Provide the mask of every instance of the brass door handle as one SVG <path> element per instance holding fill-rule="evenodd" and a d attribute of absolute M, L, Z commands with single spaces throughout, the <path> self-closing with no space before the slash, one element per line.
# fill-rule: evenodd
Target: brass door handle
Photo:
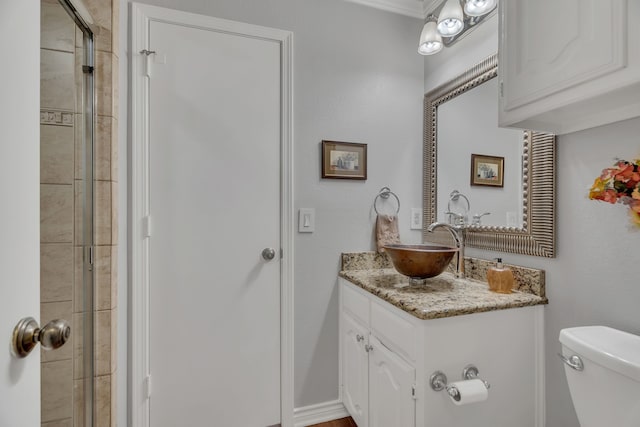
<path fill-rule="evenodd" d="M 56 319 L 48 323 L 41 329 L 36 320 L 31 317 L 27 317 L 20 320 L 14 329 L 13 333 L 12 346 L 14 355 L 19 358 L 24 358 L 40 343 L 45 350 L 51 350 L 59 348 L 67 342 L 71 334 L 71 328 L 69 324 L 66 320 Z"/>

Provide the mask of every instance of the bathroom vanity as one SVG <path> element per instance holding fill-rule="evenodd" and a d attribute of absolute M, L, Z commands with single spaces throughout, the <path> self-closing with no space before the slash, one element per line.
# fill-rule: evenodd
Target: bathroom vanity
<path fill-rule="evenodd" d="M 372 252 L 343 254 L 339 280 L 340 296 L 340 323 L 341 387 L 343 403 L 359 427 L 408 426 L 432 427 L 455 426 L 528 427 L 542 426 L 544 421 L 543 308 L 547 301 L 544 295 L 544 272 L 512 266 L 520 287 L 512 294 L 498 294 L 490 292 L 486 283 L 479 280 L 491 263 L 481 260 L 466 258 L 468 279 L 457 279 L 448 272 L 419 284 L 412 284 L 408 278 L 397 273 L 386 256 Z M 430 385 L 430 377 L 436 370 L 445 373 L 450 382 L 462 380 L 462 369 L 471 363 L 479 369 L 478 377 L 490 383 L 487 401 L 457 406 L 445 391 L 435 392 Z"/>

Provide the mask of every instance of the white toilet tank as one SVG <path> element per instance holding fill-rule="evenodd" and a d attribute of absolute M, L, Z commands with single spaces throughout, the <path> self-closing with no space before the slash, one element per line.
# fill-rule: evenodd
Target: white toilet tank
<path fill-rule="evenodd" d="M 574 405 L 581 427 L 640 427 L 640 336 L 601 326 L 589 326 L 570 328 L 561 330 L 559 339 L 562 344 L 562 353 L 566 359 L 576 355 L 582 360 L 583 370 L 579 371 L 565 364 L 565 371 Z"/>

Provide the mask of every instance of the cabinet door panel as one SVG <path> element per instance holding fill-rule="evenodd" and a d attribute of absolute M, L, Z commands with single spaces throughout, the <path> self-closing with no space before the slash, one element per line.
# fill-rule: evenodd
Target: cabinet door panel
<path fill-rule="evenodd" d="M 627 32 L 625 16 L 627 0 L 511 0 L 502 3 L 504 14 L 501 44 L 501 55 L 509 60 L 500 63 L 500 67 L 506 68 L 501 73 L 504 85 L 509 89 L 504 91 L 504 109 L 508 111 L 579 84 L 614 72 L 626 66 L 627 60 L 625 52 Z"/>
<path fill-rule="evenodd" d="M 370 370 L 369 375 L 369 402 L 370 410 L 369 427 L 415 427 L 415 401 L 412 394 L 412 389 L 415 379 L 415 369 L 397 355 L 389 350 L 375 337 L 370 336 L 370 345 L 374 348 L 369 353 Z"/>
<path fill-rule="evenodd" d="M 368 420 L 368 356 L 365 350 L 365 346 L 368 342 L 368 331 L 364 328 L 353 318 L 343 311 L 342 316 L 342 370 L 343 392 L 343 402 L 347 410 L 359 427 L 366 427 Z"/>

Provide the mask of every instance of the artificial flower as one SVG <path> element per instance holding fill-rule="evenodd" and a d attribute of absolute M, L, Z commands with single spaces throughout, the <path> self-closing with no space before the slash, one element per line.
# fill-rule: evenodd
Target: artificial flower
<path fill-rule="evenodd" d="M 589 198 L 593 200 L 599 200 L 614 204 L 617 203 L 622 203 L 629 206 L 629 211 L 632 223 L 640 227 L 640 159 L 636 159 L 632 162 L 621 160 L 617 160 L 613 167 L 603 169 L 602 173 L 594 181 L 589 193 Z"/>

